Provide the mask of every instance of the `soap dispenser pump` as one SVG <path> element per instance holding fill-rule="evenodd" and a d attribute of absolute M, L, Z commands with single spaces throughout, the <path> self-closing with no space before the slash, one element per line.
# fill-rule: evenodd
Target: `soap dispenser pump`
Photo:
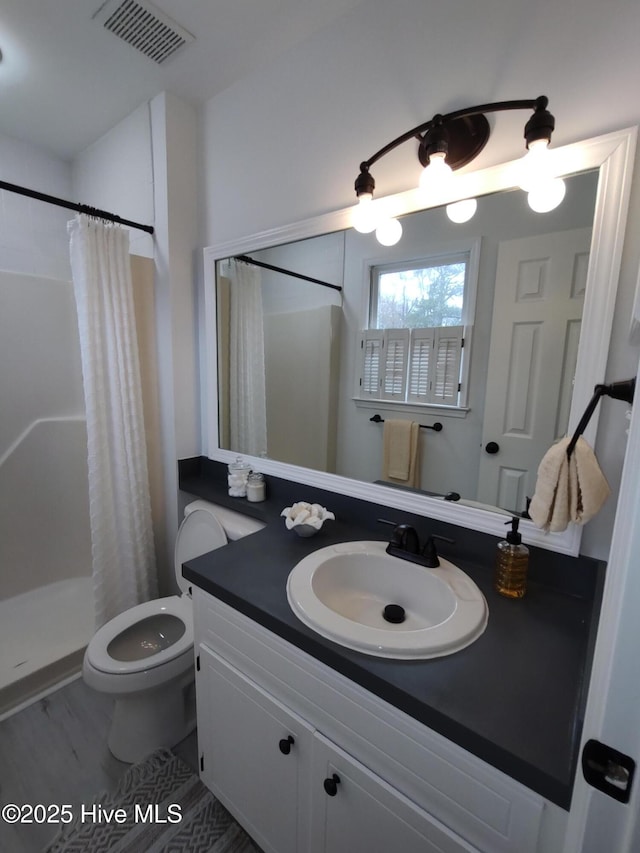
<path fill-rule="evenodd" d="M 511 524 L 512 528 L 507 534 L 505 539 L 500 541 L 497 546 L 497 551 L 494 578 L 494 589 L 500 594 L 509 598 L 521 598 L 526 594 L 529 550 L 522 542 L 522 537 L 518 530 L 519 518 L 514 517 L 504 524 Z"/>

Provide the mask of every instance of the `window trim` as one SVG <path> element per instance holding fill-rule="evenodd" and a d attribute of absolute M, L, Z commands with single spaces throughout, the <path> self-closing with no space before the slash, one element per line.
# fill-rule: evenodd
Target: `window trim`
<path fill-rule="evenodd" d="M 455 262 L 464 256 L 467 261 L 467 274 L 463 304 L 462 318 L 464 346 L 460 376 L 460 390 L 457 404 L 447 404 L 417 401 L 409 398 L 408 389 L 405 399 L 401 399 L 380 395 L 376 397 L 369 393 L 363 393 L 360 380 L 363 374 L 362 353 L 361 344 L 363 331 L 359 332 L 354 398 L 356 404 L 367 401 L 378 401 L 386 406 L 411 407 L 421 412 L 431 407 L 435 411 L 465 417 L 469 409 L 469 380 L 472 349 L 473 327 L 475 316 L 482 238 L 477 238 L 471 241 L 461 242 L 453 248 L 433 254 L 410 257 L 391 262 L 377 262 L 375 258 L 370 260 L 365 275 L 367 295 L 363 305 L 363 329 L 367 332 L 382 332 L 386 330 L 371 328 L 371 318 L 377 304 L 377 287 L 374 294 L 373 277 L 374 271 L 385 272 L 397 270 L 436 266 L 449 260 Z"/>

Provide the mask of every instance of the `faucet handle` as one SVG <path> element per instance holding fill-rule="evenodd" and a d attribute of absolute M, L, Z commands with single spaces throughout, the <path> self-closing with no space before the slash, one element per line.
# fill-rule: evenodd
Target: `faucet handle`
<path fill-rule="evenodd" d="M 390 544 L 396 546 L 400 547 L 405 544 L 407 533 L 409 526 L 406 524 L 401 523 L 382 518 L 378 518 L 377 521 L 379 522 L 393 527 Z"/>
<path fill-rule="evenodd" d="M 414 555 L 419 554 L 419 540 L 417 532 L 413 526 L 403 523 L 394 522 L 380 518 L 377 521 L 394 526 L 391 537 L 387 550 L 390 553 L 395 550 L 400 550 Z"/>
<path fill-rule="evenodd" d="M 450 544 L 455 544 L 455 540 L 447 537 L 435 534 L 431 534 L 428 538 L 423 549 L 423 556 L 425 559 L 424 565 L 430 568 L 437 568 L 440 564 L 434 540 L 444 541 Z"/>

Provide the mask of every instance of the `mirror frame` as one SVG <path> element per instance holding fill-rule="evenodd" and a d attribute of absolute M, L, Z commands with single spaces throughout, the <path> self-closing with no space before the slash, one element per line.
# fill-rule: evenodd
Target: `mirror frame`
<path fill-rule="evenodd" d="M 592 395 L 595 384 L 604 381 L 615 305 L 635 152 L 637 128 L 633 127 L 550 150 L 558 174 L 567 175 L 599 168 L 599 175 L 584 307 L 568 433 L 573 432 Z M 235 459 L 237 453 L 219 448 L 217 379 L 216 261 L 227 257 L 350 228 L 353 206 L 333 212 L 204 248 L 204 277 L 205 334 L 202 403 L 205 452 L 209 459 L 227 463 Z M 504 517 L 494 511 L 450 503 L 419 494 L 276 461 L 242 455 L 264 473 L 415 514 L 500 536 L 504 535 Z M 520 159 L 478 171 L 455 175 L 452 189 L 426 206 L 415 189 L 377 200 L 393 216 L 400 216 L 470 197 L 477 197 L 516 188 Z M 520 527 L 525 543 L 572 555 L 579 554 L 582 527 L 573 523 L 562 533 L 546 533 L 524 519 Z M 599 408 L 584 433 L 587 440 L 594 446 Z"/>

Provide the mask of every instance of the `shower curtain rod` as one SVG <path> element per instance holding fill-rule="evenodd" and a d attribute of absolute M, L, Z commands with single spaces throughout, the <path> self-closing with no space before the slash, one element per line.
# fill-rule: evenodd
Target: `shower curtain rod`
<path fill-rule="evenodd" d="M 234 259 L 259 267 L 300 279 L 342 292 L 342 287 L 337 285 L 333 284 L 298 273 L 279 267 L 271 265 L 267 263 L 255 260 L 246 255 L 237 255 Z"/>
<path fill-rule="evenodd" d="M 87 205 L 71 202 L 27 188 L 3 181 L 0 181 L 0 189 L 19 194 L 38 200 L 78 212 L 83 213 L 89 216 L 113 222 L 144 231 L 150 234 L 154 233 L 153 226 L 141 224 L 128 220 L 122 218 L 116 215 Z"/>

